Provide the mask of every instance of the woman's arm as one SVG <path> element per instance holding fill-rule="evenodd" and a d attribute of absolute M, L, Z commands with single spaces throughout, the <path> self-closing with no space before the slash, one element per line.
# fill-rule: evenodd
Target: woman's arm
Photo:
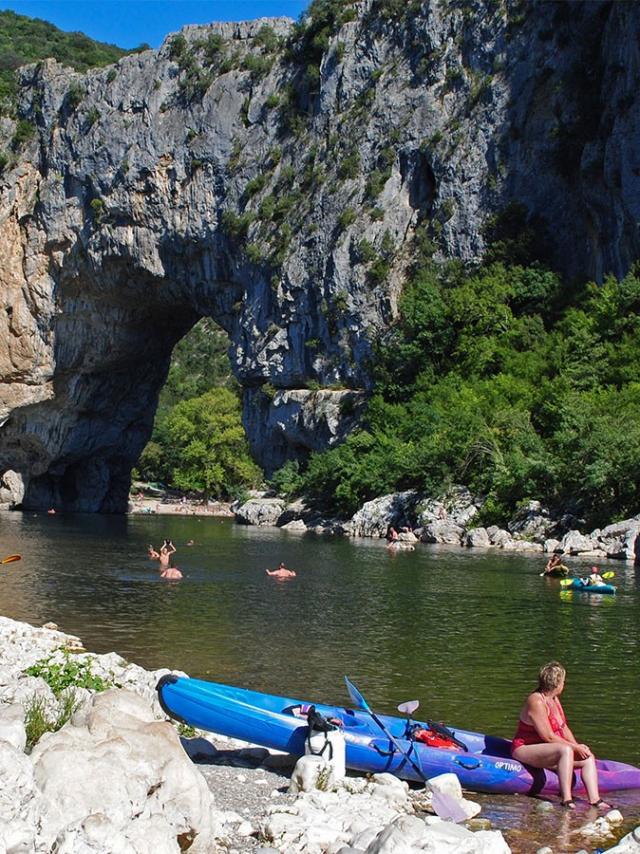
<path fill-rule="evenodd" d="M 585 759 L 592 754 L 587 745 L 578 743 L 568 726 L 561 706 L 560 706 L 563 722 L 563 735 L 559 735 L 553 731 L 549 722 L 547 707 L 542 697 L 538 693 L 530 696 L 527 702 L 527 711 L 539 735 L 545 742 L 554 743 L 568 743 L 573 749 L 579 759 Z"/>

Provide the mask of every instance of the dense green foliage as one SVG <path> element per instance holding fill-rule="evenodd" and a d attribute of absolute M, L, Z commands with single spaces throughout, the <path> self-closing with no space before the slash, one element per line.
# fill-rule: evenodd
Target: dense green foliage
<path fill-rule="evenodd" d="M 611 276 L 600 286 L 590 284 L 571 295 L 555 275 L 539 264 L 511 265 L 496 261 L 471 271 L 454 262 L 442 267 L 425 263 L 413 277 L 402 298 L 400 319 L 380 349 L 376 385 L 363 427 L 338 448 L 311 457 L 306 472 L 280 472 L 277 478 L 321 504 L 352 514 L 364 501 L 393 490 L 414 487 L 432 494 L 457 481 L 486 496 L 485 520 L 504 521 L 519 501 L 533 498 L 578 511 L 594 524 L 638 512 L 640 498 L 640 270 L 632 272 L 620 283 Z"/>
<path fill-rule="evenodd" d="M 0 11 L 0 112 L 10 112 L 13 107 L 17 90 L 13 72 L 22 65 L 48 58 L 53 58 L 79 71 L 98 66 L 103 66 L 116 62 L 123 56 L 130 52 L 112 45 L 94 41 L 82 33 L 68 33 L 43 20 L 22 16 L 10 11 Z M 143 49 L 148 46 L 142 45 L 138 50 Z"/>
<path fill-rule="evenodd" d="M 150 481 L 160 481 L 177 489 L 201 493 L 206 497 L 235 497 L 261 481 L 262 473 L 251 459 L 241 422 L 239 395 L 231 376 L 227 353 L 228 337 L 212 320 L 205 318 L 199 322 L 175 348 L 167 382 L 161 394 L 152 437 L 142 454 L 136 474 Z"/>

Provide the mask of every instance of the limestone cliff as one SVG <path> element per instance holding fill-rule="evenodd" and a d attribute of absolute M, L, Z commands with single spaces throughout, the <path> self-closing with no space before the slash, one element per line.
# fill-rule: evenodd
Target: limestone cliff
<path fill-rule="evenodd" d="M 437 254 L 472 259 L 482 255 L 485 219 L 514 200 L 525 205 L 536 228 L 547 236 L 550 255 L 569 277 L 625 273 L 640 249 L 640 122 L 637 108 L 640 7 L 635 3 L 448 0 L 370 0 L 349 5 L 320 32 L 285 19 L 186 28 L 159 49 L 124 58 L 115 66 L 80 75 L 51 61 L 23 69 L 20 114 L 36 131 L 0 175 L 0 281 L 5 310 L 0 313 L 0 472 L 11 470 L 23 479 L 25 508 L 50 505 L 79 510 L 121 511 L 125 506 L 131 469 L 148 436 L 173 346 L 201 316 L 212 316 L 230 334 L 232 367 L 244 390 L 244 419 L 256 458 L 270 470 L 299 452 L 333 443 L 351 427 L 368 388 L 372 342 L 391 323 L 416 240 L 429 240 Z M 6 148 L 16 128 L 5 119 L 0 130 Z"/>

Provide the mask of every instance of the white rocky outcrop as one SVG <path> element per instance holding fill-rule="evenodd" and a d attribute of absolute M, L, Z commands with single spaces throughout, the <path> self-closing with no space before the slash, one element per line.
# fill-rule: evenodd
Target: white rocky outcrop
<path fill-rule="evenodd" d="M 608 849 L 609 854 L 640 854 L 640 825 L 620 840 L 618 844 L 613 847 Z"/>
<path fill-rule="evenodd" d="M 276 526 L 285 509 L 286 504 L 282 499 L 272 498 L 256 498 L 249 500 L 236 509 L 235 514 L 236 521 L 241 524 L 260 526 Z"/>
<path fill-rule="evenodd" d="M 390 527 L 399 528 L 412 525 L 415 515 L 415 506 L 419 494 L 411 490 L 403 492 L 389 494 L 365 503 L 362 507 L 345 526 L 346 531 L 350 536 L 373 537 L 385 537 Z"/>
<path fill-rule="evenodd" d="M 423 542 L 430 543 L 461 545 L 462 539 L 464 535 L 464 528 L 452 521 L 444 520 L 431 522 L 423 528 L 421 538 Z"/>
<path fill-rule="evenodd" d="M 486 528 L 482 527 L 474 528 L 467 531 L 464 538 L 465 545 L 469 547 L 488 547 L 492 545 L 491 541 L 487 532 Z"/>
<path fill-rule="evenodd" d="M 156 719 L 148 703 L 135 694 L 117 688 L 96 695 L 60 731 L 44 736 L 32 752 L 33 778 L 39 796 L 41 820 L 36 839 L 39 845 L 82 845 L 98 831 L 95 823 L 87 830 L 86 823 L 100 817 L 99 826 L 105 840 L 111 832 L 139 851 L 172 851 L 180 837 L 193 839 L 190 850 L 197 852 L 213 851 L 213 839 L 220 835 L 221 825 L 216 815 L 213 797 L 202 776 L 188 758 L 172 725 Z"/>

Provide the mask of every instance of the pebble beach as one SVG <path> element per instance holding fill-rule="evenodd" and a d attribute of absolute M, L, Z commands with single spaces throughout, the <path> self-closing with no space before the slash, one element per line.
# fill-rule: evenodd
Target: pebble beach
<path fill-rule="evenodd" d="M 0 616 L 0 854 L 24 852 L 161 854 L 180 851 L 273 854 L 395 854 L 425 851 L 495 852 L 526 851 L 526 847 L 510 848 L 502 833 L 482 817 L 481 805 L 449 780 L 411 789 L 392 775 L 350 776 L 340 780 L 320 776 L 317 756 L 298 758 L 210 733 L 196 732 L 168 720 L 158 703 L 155 687 L 160 677 L 171 670 L 148 671 L 114 653 L 95 655 L 85 650 L 80 638 L 63 633 L 52 623 L 37 627 Z M 574 851 L 593 851 L 607 839 L 611 843 L 623 819 L 616 809 L 586 825 Z M 458 825 L 435 816 L 431 803 L 433 791 L 441 790 L 455 796 L 469 817 Z M 72 690 L 74 708 L 68 720 L 31 744 L 34 707 L 52 724 Z M 610 850 L 627 854 L 640 851 L 640 830 L 635 831 Z M 61 686 L 69 672 L 93 687 Z M 554 848 L 530 849 L 549 854 Z"/>

